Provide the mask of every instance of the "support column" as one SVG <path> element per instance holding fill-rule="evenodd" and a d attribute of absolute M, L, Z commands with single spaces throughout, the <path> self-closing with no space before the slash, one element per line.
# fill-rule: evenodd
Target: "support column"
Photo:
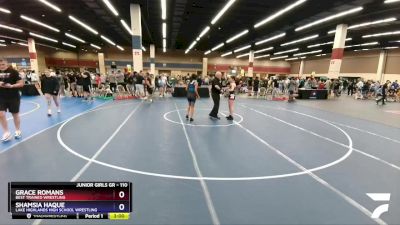
<path fill-rule="evenodd" d="M 208 74 L 208 58 L 203 58 L 202 73 L 202 77 L 205 78 Z"/>
<path fill-rule="evenodd" d="M 30 61 L 31 70 L 34 71 L 35 71 L 35 73 L 39 75 L 39 66 L 37 57 L 37 53 L 35 45 L 35 40 L 32 38 L 28 38 L 28 47 L 29 51 Z"/>
<path fill-rule="evenodd" d="M 254 52 L 252 49 L 249 53 L 249 60 L 248 73 L 248 77 L 253 77 L 253 73 L 254 67 L 253 69 L 254 64 L 253 66 L 254 62 Z"/>
<path fill-rule="evenodd" d="M 328 75 L 331 78 L 338 78 L 340 73 L 341 67 L 342 62 L 344 54 L 345 42 L 347 35 L 347 27 L 349 27 L 345 24 L 339 24 L 341 25 L 337 25 L 336 29 L 335 38 L 333 46 L 332 55 L 329 68 Z"/>
<path fill-rule="evenodd" d="M 132 42 L 133 64 L 133 69 L 138 72 L 143 70 L 143 64 L 142 43 L 142 38 L 141 17 L 141 12 L 140 5 L 136 4 L 131 4 L 130 7 L 131 25 L 131 29 L 133 34 L 132 38 Z"/>
<path fill-rule="evenodd" d="M 384 75 L 386 68 L 387 56 L 387 52 L 386 50 L 382 50 L 380 53 L 378 65 L 377 74 L 376 80 L 379 80 L 381 84 L 385 82 Z"/>
<path fill-rule="evenodd" d="M 302 78 L 304 74 L 304 67 L 305 61 L 303 60 L 302 59 L 300 63 L 299 74 L 299 78 Z"/>
<path fill-rule="evenodd" d="M 104 53 L 98 53 L 98 62 L 100 75 L 104 75 L 106 74 L 105 65 Z"/>
<path fill-rule="evenodd" d="M 155 46 L 156 45 L 152 44 L 150 46 L 150 74 L 156 75 L 155 74 Z"/>

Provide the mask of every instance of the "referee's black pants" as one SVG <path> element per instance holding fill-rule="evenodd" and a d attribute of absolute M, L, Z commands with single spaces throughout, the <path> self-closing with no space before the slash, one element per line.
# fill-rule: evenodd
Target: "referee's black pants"
<path fill-rule="evenodd" d="M 213 117 L 218 117 L 219 108 L 220 102 L 220 95 L 217 93 L 213 93 L 211 94 L 214 104 L 213 108 L 209 115 Z"/>

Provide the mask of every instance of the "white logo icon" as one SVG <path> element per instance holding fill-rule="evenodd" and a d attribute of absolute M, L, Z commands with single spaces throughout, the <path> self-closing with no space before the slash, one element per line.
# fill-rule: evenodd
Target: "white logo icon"
<path fill-rule="evenodd" d="M 390 200 L 390 193 L 366 193 L 366 195 L 370 197 L 373 200 L 377 202 L 389 202 Z M 380 216 L 384 213 L 389 211 L 389 204 L 383 204 L 379 206 L 373 211 L 371 218 L 376 219 L 380 218 Z"/>
<path fill-rule="evenodd" d="M 31 214 L 29 212 L 27 215 L 27 219 L 31 219 Z"/>

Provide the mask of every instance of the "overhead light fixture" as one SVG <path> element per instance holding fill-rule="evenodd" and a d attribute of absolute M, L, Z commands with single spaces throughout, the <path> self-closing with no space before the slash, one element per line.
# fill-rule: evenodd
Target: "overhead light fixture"
<path fill-rule="evenodd" d="M 319 37 L 319 35 L 313 35 L 311 36 L 307 36 L 307 37 L 296 40 L 282 44 L 280 45 L 282 46 L 286 46 L 295 44 L 300 42 L 304 42 L 309 40 L 314 39 Z"/>
<path fill-rule="evenodd" d="M 318 20 L 315 21 L 306 25 L 296 28 L 295 31 L 300 31 L 311 27 L 325 22 L 351 14 L 358 12 L 364 9 L 362 8 L 364 7 L 359 7 L 339 13 L 335 14 L 325 18 Z"/>
<path fill-rule="evenodd" d="M 392 46 L 394 47 L 385 47 L 384 49 L 388 50 L 391 49 L 398 49 L 400 47 L 396 46 Z"/>
<path fill-rule="evenodd" d="M 55 5 L 51 3 L 46 0 L 39 0 L 37 1 L 41 2 L 46 5 L 58 12 L 59 12 L 63 11 L 58 7 Z"/>
<path fill-rule="evenodd" d="M 295 56 L 293 57 L 308 55 L 322 52 L 322 50 L 314 50 L 316 51 L 304 52 L 292 55 Z"/>
<path fill-rule="evenodd" d="M 166 52 L 166 48 L 163 48 L 163 52 L 165 53 Z"/>
<path fill-rule="evenodd" d="M 223 54 L 222 53 L 221 57 L 225 57 L 226 56 L 234 54 L 232 52 L 228 52 Z"/>
<path fill-rule="evenodd" d="M 308 0 L 299 0 L 294 3 L 286 7 L 272 15 L 261 21 L 254 25 L 254 28 L 257 28 L 269 22 L 286 13 L 300 5 L 307 1 Z"/>
<path fill-rule="evenodd" d="M 33 36 L 46 40 L 57 43 L 59 42 L 56 40 L 42 35 L 31 32 L 28 33 L 32 36 Z"/>
<path fill-rule="evenodd" d="M 34 23 L 43 27 L 45 27 L 51 30 L 58 32 L 60 32 L 60 30 L 56 28 L 41 22 L 29 17 L 28 17 L 24 15 L 20 15 L 21 18 L 27 21 Z"/>
<path fill-rule="evenodd" d="M 288 58 L 289 57 L 287 54 L 286 56 L 282 56 L 278 57 L 270 58 L 270 60 L 275 60 Z"/>
<path fill-rule="evenodd" d="M 110 44 L 115 46 L 116 44 L 108 38 L 102 35 L 100 37 L 104 40 L 108 42 Z"/>
<path fill-rule="evenodd" d="M 123 26 L 128 32 L 132 37 L 133 35 L 133 33 L 131 29 L 126 22 L 122 19 L 120 21 Z"/>
<path fill-rule="evenodd" d="M 265 58 L 270 57 L 270 54 L 265 54 L 267 55 L 263 55 L 255 57 L 255 59 Z"/>
<path fill-rule="evenodd" d="M 368 46 L 379 45 L 379 42 L 368 42 L 370 43 L 366 43 L 354 45 L 345 46 L 345 48 L 351 48 L 355 47 Z"/>
<path fill-rule="evenodd" d="M 21 29 L 12 27 L 10 26 L 5 25 L 1 24 L 0 23 L 0 28 L 11 30 L 18 32 L 23 32 Z"/>
<path fill-rule="evenodd" d="M 334 43 L 332 40 L 331 42 L 321 43 L 316 44 L 307 46 L 307 48 L 313 48 L 322 46 L 334 44 Z M 347 41 L 345 42 L 350 41 L 352 40 L 352 38 L 348 38 L 344 40 Z"/>
<path fill-rule="evenodd" d="M 204 55 L 207 55 L 211 53 L 211 50 L 209 50 L 205 52 Z"/>
<path fill-rule="evenodd" d="M 260 45 L 265 43 L 270 42 L 272 41 L 283 37 L 286 36 L 286 33 L 282 33 L 277 35 L 276 35 L 272 37 L 266 39 L 255 43 L 255 45 Z"/>
<path fill-rule="evenodd" d="M 4 43 L 6 41 L 1 39 L 0 38 L 0 42 Z"/>
<path fill-rule="evenodd" d="M 284 60 L 286 61 L 292 61 L 300 59 L 297 57 L 293 58 L 288 58 Z"/>
<path fill-rule="evenodd" d="M 115 46 L 119 49 L 119 50 L 124 51 L 124 48 L 118 45 Z"/>
<path fill-rule="evenodd" d="M 16 43 L 21 46 L 29 47 L 28 46 L 28 44 L 21 42 Z"/>
<path fill-rule="evenodd" d="M 235 53 L 251 48 L 251 45 L 247 45 L 247 46 L 242 47 L 238 49 L 234 50 L 234 54 Z"/>
<path fill-rule="evenodd" d="M 188 48 L 185 52 L 186 55 L 190 50 Z"/>
<path fill-rule="evenodd" d="M 387 4 L 398 2 L 400 2 L 400 0 L 385 0 L 384 3 Z"/>
<path fill-rule="evenodd" d="M 273 50 L 275 48 L 273 47 L 268 47 L 270 48 L 266 48 L 258 50 L 254 52 L 255 54 L 264 52 Z"/>
<path fill-rule="evenodd" d="M 317 57 L 326 56 L 328 54 L 320 54 L 318 55 L 314 55 Z"/>
<path fill-rule="evenodd" d="M 100 50 L 101 48 L 102 47 L 92 44 L 89 45 L 95 48 Z"/>
<path fill-rule="evenodd" d="M 242 58 L 246 56 L 249 56 L 250 54 L 251 53 L 247 53 L 245 54 L 239 55 L 235 58 Z"/>
<path fill-rule="evenodd" d="M 361 37 L 365 38 L 378 37 L 382 36 L 386 36 L 399 35 L 400 33 L 400 29 L 399 31 L 388 32 L 382 33 L 378 33 L 369 35 L 365 35 Z"/>
<path fill-rule="evenodd" d="M 233 4 L 236 0 L 229 0 L 229 1 L 213 19 L 211 22 L 212 25 L 214 25 L 222 16 Z"/>
<path fill-rule="evenodd" d="M 188 49 L 191 50 L 197 43 L 197 41 L 196 41 L 192 42 L 192 43 L 189 47 Z M 165 39 L 164 38 L 164 40 L 165 40 Z"/>
<path fill-rule="evenodd" d="M 0 46 L 4 47 L 8 46 L 5 44 L 1 44 L 0 42 Z"/>
<path fill-rule="evenodd" d="M 166 32 L 167 34 L 166 29 L 166 24 L 164 21 L 162 24 L 162 35 L 164 39 L 165 39 L 167 35 Z"/>
<path fill-rule="evenodd" d="M 65 33 L 66 36 L 70 38 L 74 39 L 82 43 L 87 43 L 85 41 L 78 37 L 74 35 L 67 33 Z"/>
<path fill-rule="evenodd" d="M 120 15 L 119 14 L 118 12 L 110 2 L 109 0 L 103 0 L 103 1 L 112 13 L 116 16 Z"/>
<path fill-rule="evenodd" d="M 166 39 L 163 39 L 163 48 L 166 48 L 167 43 L 166 45 Z"/>
<path fill-rule="evenodd" d="M 235 40 L 248 33 L 249 32 L 248 28 L 247 30 L 245 30 L 228 39 L 226 42 L 229 43 Z"/>
<path fill-rule="evenodd" d="M 70 19 L 78 24 L 88 30 L 96 35 L 98 35 L 98 32 L 88 25 L 79 20 L 73 16 L 69 15 L 69 17 Z"/>
<path fill-rule="evenodd" d="M 200 34 L 198 38 L 199 39 L 203 37 L 210 29 L 210 28 L 208 25 Z"/>
<path fill-rule="evenodd" d="M 214 51 L 224 46 L 224 43 L 221 43 L 210 50 Z"/>
<path fill-rule="evenodd" d="M 161 0 L 161 4 L 162 14 L 162 19 L 165 20 L 166 20 L 166 0 Z"/>
<path fill-rule="evenodd" d="M 397 20 L 397 18 L 393 17 L 391 18 L 390 18 L 379 20 L 374 21 L 370 22 L 365 22 L 360 24 L 352 25 L 347 28 L 349 30 L 356 29 L 373 25 L 385 23 L 389 23 Z M 327 33 L 330 34 L 336 33 L 336 30 L 332 30 Z"/>
<path fill-rule="evenodd" d="M 280 55 L 293 52 L 299 51 L 299 48 L 295 48 L 297 49 L 292 49 L 284 51 L 274 53 L 274 55 Z"/>
<path fill-rule="evenodd" d="M 354 52 L 364 51 L 368 51 L 372 49 L 360 49 L 358 50 L 354 50 Z"/>
<path fill-rule="evenodd" d="M 306 59 L 308 57 L 300 57 L 300 59 Z"/>
<path fill-rule="evenodd" d="M 11 11 L 7 9 L 0 7 L 0 12 L 6 13 L 9 14 L 11 13 Z"/>
<path fill-rule="evenodd" d="M 74 48 L 76 48 L 76 46 L 65 42 L 62 42 L 63 45 L 68 46 Z"/>
<path fill-rule="evenodd" d="M 146 49 L 143 45 L 142 47 L 142 50 L 145 51 L 146 51 Z"/>
<path fill-rule="evenodd" d="M 200 38 L 198 37 L 197 36 L 196 41 L 200 41 Z"/>

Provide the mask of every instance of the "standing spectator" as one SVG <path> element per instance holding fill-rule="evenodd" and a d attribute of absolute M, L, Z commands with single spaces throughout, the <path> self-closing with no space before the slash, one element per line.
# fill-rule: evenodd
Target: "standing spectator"
<path fill-rule="evenodd" d="M 355 86 L 354 88 L 354 83 L 352 80 L 349 84 L 347 92 L 348 92 L 348 95 L 352 96 L 354 91 Z"/>
<path fill-rule="evenodd" d="M 116 74 L 116 85 L 122 85 L 124 88 L 126 92 L 126 87 L 125 78 L 124 74 L 120 71 L 122 70 L 118 70 Z"/>
<path fill-rule="evenodd" d="M 24 84 L 17 71 L 8 65 L 7 59 L 0 58 L 0 120 L 1 126 L 3 130 L 3 135 L 0 141 L 5 142 L 10 141 L 12 137 L 9 131 L 6 115 L 7 110 L 12 114 L 15 128 L 15 138 L 19 140 L 22 136 L 22 133 L 20 129 L 20 118 L 19 114 L 20 106 L 20 99 L 19 88 L 23 88 Z"/>
<path fill-rule="evenodd" d="M 167 82 L 167 78 L 165 74 L 162 74 L 159 81 L 160 83 L 160 97 L 164 97 L 165 95 L 166 88 Z"/>
<path fill-rule="evenodd" d="M 77 78 L 77 82 L 76 85 L 77 83 L 76 89 L 77 87 L 77 93 L 79 98 L 83 97 L 83 85 L 84 79 L 82 75 L 83 74 L 79 74 Z"/>
<path fill-rule="evenodd" d="M 253 83 L 253 91 L 255 96 L 259 95 L 258 94 L 259 89 L 260 81 L 258 77 L 256 77 Z"/>
<path fill-rule="evenodd" d="M 116 75 L 114 71 L 113 70 L 109 76 L 108 75 L 108 80 L 110 84 L 110 88 L 113 93 L 117 92 L 116 91 L 116 88 L 117 84 Z"/>
<path fill-rule="evenodd" d="M 379 101 L 380 103 L 382 100 L 382 105 L 383 105 L 387 104 L 385 102 L 387 95 L 388 90 L 391 82 L 389 80 L 382 86 L 381 91 L 382 98 L 381 96 L 381 98 L 376 100 L 377 105 L 379 105 Z"/>
<path fill-rule="evenodd" d="M 143 73 L 138 73 L 136 77 L 135 88 L 136 86 L 136 96 L 140 97 L 144 97 L 145 96 L 144 89 L 144 78 L 142 74 Z"/>
<path fill-rule="evenodd" d="M 60 113 L 61 111 L 60 105 L 58 97 L 60 86 L 59 82 L 54 72 L 47 72 L 45 76 L 43 77 L 42 78 L 41 83 L 41 87 L 42 91 L 44 94 L 47 102 L 48 110 L 47 115 L 50 116 L 52 115 L 51 104 L 52 106 L 52 100 L 53 100 L 57 108 L 57 112 Z"/>
<path fill-rule="evenodd" d="M 82 74 L 82 89 L 83 93 L 84 101 L 88 101 L 92 100 L 91 97 L 91 80 L 90 73 L 86 71 Z"/>
<path fill-rule="evenodd" d="M 221 81 L 222 73 L 218 71 L 217 73 L 216 71 L 215 77 L 212 82 L 211 93 L 214 104 L 213 108 L 209 115 L 211 119 L 221 119 L 218 116 L 220 101 L 220 96 L 222 89 L 222 83 Z"/>

